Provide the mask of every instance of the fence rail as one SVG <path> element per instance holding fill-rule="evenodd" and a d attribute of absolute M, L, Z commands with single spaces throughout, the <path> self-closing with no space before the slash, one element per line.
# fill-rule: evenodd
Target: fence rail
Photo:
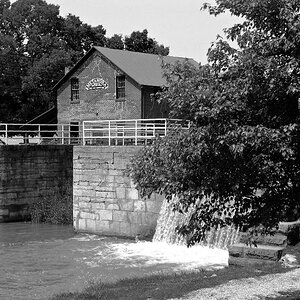
<path fill-rule="evenodd" d="M 107 146 L 130 145 L 138 145 L 147 144 L 156 137 L 166 136 L 171 128 L 175 126 L 180 125 L 187 128 L 189 124 L 181 120 L 171 119 L 134 119 L 130 120 L 108 120 L 84 121 L 80 124 L 75 122 L 68 124 L 8 124 L 0 123 L 0 145 L 21 144 L 59 144 L 82 145 L 100 145 Z"/>
<path fill-rule="evenodd" d="M 68 124 L 27 124 L 7 123 L 9 124 L 0 123 L 0 145 L 29 144 L 81 144 L 82 140 L 79 136 L 82 126 L 78 125 Z"/>
<path fill-rule="evenodd" d="M 181 120 L 173 119 L 134 119 L 130 120 L 114 120 L 92 121 L 83 121 L 83 145 L 106 145 L 110 146 L 121 145 L 138 145 L 145 144 L 157 137 L 166 136 L 171 127 L 178 125 L 182 125 L 184 127 L 188 128 L 188 123 Z"/>

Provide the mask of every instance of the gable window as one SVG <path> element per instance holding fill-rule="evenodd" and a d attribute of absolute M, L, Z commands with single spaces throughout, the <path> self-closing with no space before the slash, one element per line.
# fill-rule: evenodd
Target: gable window
<path fill-rule="evenodd" d="M 79 101 L 79 79 L 75 77 L 73 78 L 71 78 L 71 101 L 76 102 L 74 101 Z"/>
<path fill-rule="evenodd" d="M 125 76 L 123 75 L 121 75 L 116 77 L 116 99 L 125 98 Z"/>

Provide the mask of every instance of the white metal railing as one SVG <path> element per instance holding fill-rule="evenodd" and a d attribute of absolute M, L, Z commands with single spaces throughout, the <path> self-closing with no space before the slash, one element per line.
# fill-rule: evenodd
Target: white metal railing
<path fill-rule="evenodd" d="M 69 124 L 34 124 L 0 123 L 0 145 L 27 144 L 82 144 L 82 136 L 81 138 L 82 127 L 81 125 Z"/>
<path fill-rule="evenodd" d="M 109 146 L 124 145 L 135 145 L 146 144 L 151 140 L 159 136 L 166 136 L 171 127 L 179 124 L 188 127 L 188 123 L 181 120 L 173 119 L 158 118 L 154 119 L 140 119 L 114 120 L 92 121 L 83 121 L 83 145 L 105 145 Z"/>
<path fill-rule="evenodd" d="M 82 145 L 101 145 L 106 146 L 129 145 L 137 145 L 146 144 L 150 141 L 159 136 L 166 136 L 170 128 L 177 125 L 181 125 L 186 128 L 190 125 L 182 120 L 174 119 L 161 119 L 142 119 L 120 120 L 109 120 L 83 121 L 81 125 L 75 122 L 70 124 L 10 124 L 0 123 L 0 144 L 8 145 L 17 144 L 59 144 Z"/>

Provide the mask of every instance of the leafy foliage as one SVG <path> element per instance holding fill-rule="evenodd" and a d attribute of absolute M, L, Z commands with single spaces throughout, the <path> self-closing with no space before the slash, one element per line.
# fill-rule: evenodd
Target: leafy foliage
<path fill-rule="evenodd" d="M 40 198 L 29 205 L 29 211 L 30 217 L 32 222 L 37 223 L 65 224 L 65 225 L 73 223 L 73 211 L 72 188 L 72 184 L 70 181 L 69 183 L 65 183 L 63 187 L 57 187 L 48 192 L 45 196 L 40 196 Z"/>
<path fill-rule="evenodd" d="M 132 162 L 131 174 L 143 196 L 149 196 L 152 192 L 164 193 L 168 200 L 175 193 L 180 200 L 173 208 L 183 212 L 192 206 L 196 207 L 188 223 L 178 228 L 179 232 L 187 236 L 191 245 L 204 239 L 206 230 L 219 225 L 233 224 L 246 228 L 262 224 L 268 233 L 279 221 L 297 219 L 300 215 L 299 205 L 300 193 L 299 181 L 300 173 L 299 139 L 300 135 L 298 103 L 300 96 L 299 83 L 300 67 L 299 52 L 300 6 L 297 1 L 275 0 L 270 1 L 264 0 L 247 2 L 240 0 L 231 1 L 219 0 L 215 6 L 204 5 L 204 8 L 217 15 L 226 10 L 245 19 L 243 23 L 225 30 L 228 39 L 236 40 L 240 49 L 233 49 L 226 40 L 219 38 L 208 51 L 209 64 L 195 68 L 187 62 L 173 66 L 166 65 L 165 75 L 169 86 L 159 95 L 159 100 L 167 102 L 170 108 L 170 116 L 190 121 L 190 129 L 172 128 L 166 138 L 156 140 L 151 146 L 147 146 Z"/>
<path fill-rule="evenodd" d="M 92 26 L 82 22 L 79 17 L 69 14 L 64 18 L 59 15 L 59 6 L 48 4 L 43 0 L 18 0 L 11 4 L 9 0 L 0 0 L 0 122 L 27 122 L 49 108 L 56 105 L 56 96 L 51 89 L 64 74 L 65 67 L 69 67 L 73 65 L 89 50 L 92 45 L 105 46 L 117 49 L 124 49 L 126 43 L 121 35 L 115 35 L 110 38 L 105 37 L 106 31 L 102 25 Z M 157 44 L 154 39 L 148 38 L 146 29 L 142 34 L 136 31 L 129 39 L 134 46 L 129 50 L 154 53 L 168 52 L 168 48 Z"/>
<path fill-rule="evenodd" d="M 138 31 L 134 31 L 130 36 L 125 37 L 124 44 L 125 45 L 125 49 L 129 51 L 133 51 L 147 53 L 157 54 L 165 56 L 169 54 L 169 48 L 162 45 L 160 45 L 153 39 L 148 37 L 148 32 L 145 28 L 142 32 Z"/>
<path fill-rule="evenodd" d="M 115 49 L 123 50 L 124 48 L 124 43 L 122 35 L 114 34 L 112 37 L 108 38 L 106 43 L 108 48 Z"/>

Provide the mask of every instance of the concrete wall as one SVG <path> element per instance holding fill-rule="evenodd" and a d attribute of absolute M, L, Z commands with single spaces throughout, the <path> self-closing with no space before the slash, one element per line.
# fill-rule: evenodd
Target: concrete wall
<path fill-rule="evenodd" d="M 0 146 L 0 222 L 21 220 L 25 218 L 27 213 L 27 205 L 36 199 L 46 194 L 51 188 L 72 182 L 73 146 L 51 145 L 12 145 L 10 146 Z"/>
<path fill-rule="evenodd" d="M 125 98 L 121 101 L 116 98 L 116 76 L 121 72 L 104 58 L 99 53 L 95 52 L 85 61 L 81 65 L 72 76 L 79 78 L 79 101 L 71 102 L 71 90 L 70 83 L 71 79 L 67 80 L 57 91 L 58 123 L 68 123 L 72 121 L 95 120 L 118 119 L 141 119 L 141 89 L 136 83 L 126 76 L 125 87 Z M 96 78 L 102 78 L 108 87 L 101 88 L 101 87 L 92 89 L 88 88 L 89 82 Z"/>
<path fill-rule="evenodd" d="M 141 198 L 132 181 L 126 174 L 126 168 L 129 163 L 131 158 L 139 151 L 139 147 L 104 147 L 94 146 L 90 147 L 74 146 L 73 200 L 74 210 L 73 209 L 74 225 L 76 231 L 93 233 L 107 235 L 134 237 L 138 235 L 145 237 L 154 233 L 155 228 L 162 201 L 162 196 L 156 195 L 149 199 L 143 199 Z"/>

